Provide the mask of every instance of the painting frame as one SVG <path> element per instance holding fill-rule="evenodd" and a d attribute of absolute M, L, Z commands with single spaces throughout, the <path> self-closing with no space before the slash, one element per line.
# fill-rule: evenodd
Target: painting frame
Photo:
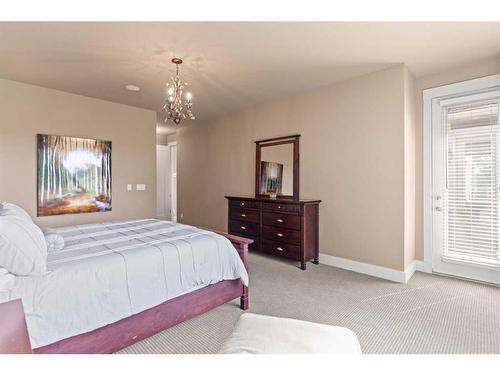
<path fill-rule="evenodd" d="M 36 137 L 36 159 L 37 167 L 36 171 L 37 179 L 37 217 L 52 216 L 70 214 L 105 212 L 112 211 L 112 141 L 69 135 L 54 135 L 38 133 Z"/>

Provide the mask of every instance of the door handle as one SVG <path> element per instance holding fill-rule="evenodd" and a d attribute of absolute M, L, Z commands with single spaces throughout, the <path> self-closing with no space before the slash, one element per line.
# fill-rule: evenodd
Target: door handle
<path fill-rule="evenodd" d="M 279 237 L 283 237 L 283 234 L 281 233 L 277 233 L 278 238 Z"/>
<path fill-rule="evenodd" d="M 246 217 L 246 214 L 241 214 L 241 217 Z"/>
<path fill-rule="evenodd" d="M 283 219 L 277 219 L 276 221 L 280 223 L 283 223 Z"/>
<path fill-rule="evenodd" d="M 436 205 L 435 210 L 439 212 L 443 211 L 442 207 L 438 206 L 437 207 Z"/>

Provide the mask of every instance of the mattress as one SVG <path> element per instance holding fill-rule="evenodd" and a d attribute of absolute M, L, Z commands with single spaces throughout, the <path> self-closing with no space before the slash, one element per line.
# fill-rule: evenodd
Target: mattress
<path fill-rule="evenodd" d="M 173 298 L 221 281 L 239 279 L 248 287 L 248 275 L 236 250 L 228 239 L 215 233 L 186 225 L 153 219 L 51 228 L 64 237 L 65 249 L 48 254 L 48 272 L 45 276 L 16 277 L 14 286 L 10 293 L 10 299 L 22 298 L 32 347 L 36 348 L 73 336 L 93 330 L 153 307 Z"/>

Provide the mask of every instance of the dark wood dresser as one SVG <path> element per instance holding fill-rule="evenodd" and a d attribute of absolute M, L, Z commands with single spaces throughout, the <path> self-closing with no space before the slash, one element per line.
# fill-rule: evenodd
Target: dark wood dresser
<path fill-rule="evenodd" d="M 228 200 L 228 233 L 253 239 L 254 243 L 250 245 L 250 249 L 257 250 L 298 261 L 302 270 L 306 270 L 306 262 L 312 260 L 314 264 L 319 264 L 319 206 L 320 200 L 300 200 L 240 197 L 226 196 Z"/>

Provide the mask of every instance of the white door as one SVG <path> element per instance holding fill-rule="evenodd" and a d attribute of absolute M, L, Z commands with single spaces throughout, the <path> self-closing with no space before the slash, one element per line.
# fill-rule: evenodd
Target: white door
<path fill-rule="evenodd" d="M 170 191 L 171 187 L 170 180 L 170 170 L 171 166 L 170 159 L 170 151 L 168 146 L 161 145 L 157 145 L 157 218 L 170 220 Z"/>
<path fill-rule="evenodd" d="M 171 216 L 171 220 L 175 222 L 177 221 L 177 147 L 176 142 L 170 142 L 168 146 L 170 151 L 170 200 Z"/>
<path fill-rule="evenodd" d="M 432 126 L 432 264 L 433 272 L 453 275 L 487 282 L 500 283 L 499 220 L 499 181 L 500 164 L 499 117 L 500 89 L 490 89 L 481 91 L 470 91 L 433 98 L 431 102 Z"/>

